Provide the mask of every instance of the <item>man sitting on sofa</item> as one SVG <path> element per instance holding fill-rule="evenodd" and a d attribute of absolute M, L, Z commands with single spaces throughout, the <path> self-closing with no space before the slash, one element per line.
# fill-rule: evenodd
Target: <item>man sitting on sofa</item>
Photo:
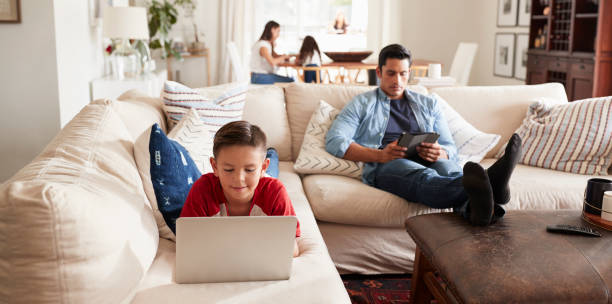
<path fill-rule="evenodd" d="M 340 112 L 326 135 L 326 150 L 335 156 L 349 160 L 365 162 L 362 178 L 363 182 L 379 189 L 393 193 L 409 201 L 421 203 L 427 206 L 440 209 L 451 208 L 465 217 L 474 225 L 487 225 L 502 217 L 506 211 L 498 205 L 506 204 L 510 198 L 508 182 L 521 152 L 521 138 L 515 133 L 508 143 L 505 155 L 486 170 L 476 163 L 467 162 L 462 171 L 458 164 L 457 151 L 446 122 L 436 99 L 406 89 L 409 79 L 411 60 L 411 53 L 400 44 L 392 44 L 383 48 L 380 53 L 376 73 L 380 80 L 380 87 L 357 96 Z M 406 148 L 399 146 L 397 140 L 402 132 L 434 132 L 439 134 L 439 140 L 434 143 L 421 143 L 417 148 L 418 157 L 410 159 L 405 158 Z"/>

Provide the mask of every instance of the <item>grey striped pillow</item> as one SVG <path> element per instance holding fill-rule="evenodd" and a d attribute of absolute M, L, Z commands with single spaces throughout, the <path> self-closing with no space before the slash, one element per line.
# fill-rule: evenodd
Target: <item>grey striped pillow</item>
<path fill-rule="evenodd" d="M 592 175 L 596 174 L 607 175 L 607 171 L 612 162 L 612 96 L 586 99 L 560 105 L 543 98 L 530 105 L 523 123 L 515 132 L 521 136 L 523 144 L 523 154 L 519 162 L 527 165 L 580 174 Z M 503 155 L 505 147 L 501 148 L 497 155 L 499 157 Z"/>

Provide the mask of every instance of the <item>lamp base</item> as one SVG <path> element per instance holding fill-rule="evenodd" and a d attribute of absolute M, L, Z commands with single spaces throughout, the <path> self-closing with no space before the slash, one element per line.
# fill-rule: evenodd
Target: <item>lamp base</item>
<path fill-rule="evenodd" d="M 134 78 L 139 76 L 141 72 L 140 55 L 137 50 L 132 47 L 127 39 L 123 39 L 121 44 L 116 48 L 110 56 L 111 61 L 112 71 L 113 78 L 120 80 L 127 78 Z"/>

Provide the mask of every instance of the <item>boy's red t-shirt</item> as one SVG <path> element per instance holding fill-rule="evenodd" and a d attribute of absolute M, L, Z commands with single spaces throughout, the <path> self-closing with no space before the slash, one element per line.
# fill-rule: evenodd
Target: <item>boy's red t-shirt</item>
<path fill-rule="evenodd" d="M 188 195 L 181 212 L 180 217 L 197 217 L 228 216 L 227 202 L 221 186 L 219 178 L 212 173 L 208 173 L 200 177 L 193 185 Z M 282 183 L 278 179 L 267 177 L 262 177 L 257 186 L 251 203 L 250 216 L 295 216 L 295 212 L 286 190 Z M 300 236 L 299 220 L 296 229 L 296 237 Z"/>

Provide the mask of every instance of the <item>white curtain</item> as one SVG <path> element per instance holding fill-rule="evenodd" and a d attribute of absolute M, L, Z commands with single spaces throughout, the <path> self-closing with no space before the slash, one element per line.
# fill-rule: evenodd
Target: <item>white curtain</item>
<path fill-rule="evenodd" d="M 238 52 L 239 62 L 235 63 L 241 65 L 241 70 L 248 74 L 249 68 L 249 60 L 253 22 L 253 9 L 252 0 L 219 0 L 220 4 L 219 33 L 220 31 L 218 50 L 220 61 L 218 73 L 219 77 L 217 82 L 220 84 L 234 81 L 240 77 L 233 74 L 230 64 L 230 57 L 227 50 L 227 46 L 229 42 L 233 42 L 236 46 Z M 244 74 L 242 78 L 248 76 Z"/>

